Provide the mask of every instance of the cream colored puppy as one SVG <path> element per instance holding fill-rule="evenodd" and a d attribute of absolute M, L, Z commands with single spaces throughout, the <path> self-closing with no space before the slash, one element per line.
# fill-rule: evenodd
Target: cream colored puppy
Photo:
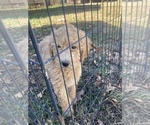
<path fill-rule="evenodd" d="M 81 50 L 81 54 L 80 56 L 79 44 L 78 42 L 73 45 L 70 49 L 66 47 L 68 47 L 69 46 L 67 34 L 65 25 L 63 26 L 54 31 L 57 46 L 55 46 L 53 34 L 52 34 L 41 41 L 39 45 L 40 51 L 42 55 L 43 60 L 45 61 L 51 57 L 55 56 L 57 53 L 57 47 L 59 52 L 67 48 L 66 50 L 60 54 L 59 53 L 60 58 L 60 62 L 59 63 L 59 58 L 57 57 L 53 60 L 46 64 L 45 67 L 47 71 L 49 76 L 52 83 L 53 88 L 58 100 L 59 104 L 64 112 L 69 106 L 69 105 L 73 100 L 76 96 L 76 83 L 77 85 L 82 73 L 81 65 L 81 61 L 82 59 L 82 64 L 87 55 L 91 47 L 91 41 L 88 37 L 87 40 L 87 46 L 86 43 L 86 35 L 84 31 L 80 30 L 79 29 L 80 45 Z M 78 41 L 77 28 L 70 24 L 67 24 L 68 31 L 69 35 L 69 40 L 70 44 L 74 43 L 74 42 Z M 72 53 L 72 57 L 75 74 L 75 80 L 74 77 L 73 68 L 72 66 L 71 55 Z M 62 69 L 64 74 L 64 78 L 63 80 L 63 76 L 60 65 L 62 66 Z M 66 93 L 65 85 L 66 83 L 67 92 Z M 69 101 L 68 103 L 67 93 L 68 93 Z M 73 114 L 73 109 L 71 106 L 71 108 Z M 70 55 L 70 51 L 71 49 L 71 54 Z M 81 56 L 81 60 L 80 58 Z M 64 83 L 65 80 L 65 84 Z"/>
<path fill-rule="evenodd" d="M 28 38 L 27 37 L 25 38 L 21 41 L 20 40 L 18 44 L 16 44 L 16 46 L 18 51 L 20 56 L 21 56 L 21 58 L 25 66 L 26 70 L 28 70 Z"/>

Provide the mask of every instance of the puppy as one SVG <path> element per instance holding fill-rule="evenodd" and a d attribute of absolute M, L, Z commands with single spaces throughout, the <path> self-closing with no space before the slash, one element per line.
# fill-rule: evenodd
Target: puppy
<path fill-rule="evenodd" d="M 85 32 L 81 30 L 77 30 L 73 25 L 69 24 L 67 24 L 68 34 L 68 36 L 67 35 L 66 26 L 63 26 L 54 31 L 55 37 L 56 42 L 57 46 L 55 46 L 54 38 L 53 34 L 52 34 L 44 39 L 40 42 L 39 47 L 43 60 L 44 61 L 58 54 L 56 49 L 60 52 L 65 49 L 67 49 L 61 53 L 61 54 L 45 65 L 45 67 L 47 71 L 53 86 L 54 92 L 56 94 L 59 104 L 62 109 L 63 113 L 67 109 L 76 96 L 76 85 L 77 85 L 82 73 L 81 65 L 87 56 L 91 48 L 91 41 L 88 37 L 87 39 L 86 36 Z M 78 36 L 77 32 L 79 31 L 79 43 L 75 41 L 78 41 Z M 70 45 L 74 43 L 76 43 L 68 49 L 70 41 Z M 71 110 L 73 114 L 73 109 L 71 106 Z M 62 66 L 62 71 L 60 66 L 60 65 Z M 69 35 L 69 40 L 68 42 L 68 37 Z M 60 58 L 60 63 L 59 60 L 59 56 Z M 73 67 L 72 64 L 72 60 L 73 62 Z M 64 73 L 64 77 L 63 79 L 63 75 Z M 80 47 L 79 45 L 80 42 Z M 72 54 L 72 59 L 71 57 Z M 74 66 L 74 71 L 73 69 Z M 75 75 L 75 80 L 74 78 Z M 68 93 L 68 98 L 67 96 Z"/>
<path fill-rule="evenodd" d="M 25 38 L 21 41 L 19 41 L 16 45 L 16 47 L 22 60 L 22 62 L 23 62 L 26 69 L 27 71 L 28 69 L 28 38 L 27 37 Z"/>

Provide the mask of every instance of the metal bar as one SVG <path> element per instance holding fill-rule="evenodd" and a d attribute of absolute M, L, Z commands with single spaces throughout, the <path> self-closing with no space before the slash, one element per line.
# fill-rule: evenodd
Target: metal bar
<path fill-rule="evenodd" d="M 79 28 L 78 23 L 77 13 L 75 0 L 73 1 L 74 3 L 75 16 L 76 20 L 77 32 L 78 39 L 79 43 L 78 41 L 79 46 L 79 50 L 81 63 L 81 70 L 82 68 L 83 63 L 82 65 L 82 59 L 81 48 L 79 39 L 80 39 L 79 34 L 79 30 L 78 26 Z"/>
<path fill-rule="evenodd" d="M 145 60 L 144 73 L 147 73 L 149 71 L 148 66 L 148 60 L 150 49 L 150 40 L 146 42 L 148 43 L 145 44 L 146 48 L 146 56 L 145 54 L 146 58 L 145 56 L 146 59 Z"/>
<path fill-rule="evenodd" d="M 89 60 L 88 53 L 88 49 L 87 36 L 87 24 L 85 23 L 87 23 L 86 19 L 85 6 L 85 0 L 83 0 L 83 4 L 84 18 L 84 25 L 86 36 L 86 51 L 87 55 L 88 69 L 88 74 L 90 72 L 89 69 Z"/>
<path fill-rule="evenodd" d="M 73 71 L 73 75 L 75 83 L 76 88 L 77 87 L 76 78 L 74 66 L 73 59 L 70 46 L 70 41 L 68 29 L 67 24 L 66 20 L 67 22 L 66 17 L 66 16 L 63 0 L 62 2 L 62 9 L 64 17 L 65 23 L 65 25 L 67 36 L 69 47 L 69 51 L 71 56 L 71 60 Z M 79 52 L 80 50 L 80 54 L 81 56 L 81 51 L 80 44 L 79 45 L 79 50 L 80 48 Z M 78 38 L 77 42 L 79 43 L 79 35 Z M 73 119 L 72 111 L 71 114 L 71 115 Z M 67 97 L 68 95 L 67 91 L 66 89 Z M 71 102 L 70 103 L 68 99 L 69 105 Z M 77 32 L 78 34 L 78 29 Z M 76 18 L 77 18 L 77 17 L 76 16 Z M 80 59 L 81 59 L 81 58 L 80 57 Z M 81 65 L 82 67 L 82 64 Z M 66 85 L 65 84 L 65 86 L 66 86 Z M 68 98 L 69 98 L 69 97 L 68 96 Z M 71 112 L 71 109 L 70 110 Z M 64 114 L 65 114 L 65 113 L 64 112 Z"/>
<path fill-rule="evenodd" d="M 21 69 L 24 74 L 24 75 L 26 78 L 27 80 L 27 74 L 26 76 L 27 72 L 26 74 L 27 70 L 25 64 L 22 60 L 19 54 L 18 53 L 18 52 L 14 44 L 14 41 L 6 29 L 1 19 L 0 21 L 0 31 L 7 44 L 12 52 L 16 60 L 20 66 Z"/>
<path fill-rule="evenodd" d="M 57 53 L 60 53 L 59 52 L 57 45 L 55 36 L 53 27 L 51 17 L 50 10 L 48 8 L 48 2 L 49 1 L 45 0 L 46 4 L 46 7 L 49 19 L 52 31 L 52 33 L 54 40 L 55 45 Z M 61 62 L 59 54 L 58 54 L 58 58 L 61 70 L 63 78 L 65 88 L 67 96 L 68 103 L 70 104 L 68 93 L 67 86 L 66 88 L 66 83 L 65 79 L 64 72 L 62 68 Z M 70 107 L 71 116 L 72 116 L 72 112 Z M 62 3 L 63 5 L 63 2 Z M 61 122 L 61 121 L 60 120 L 60 122 Z"/>
<path fill-rule="evenodd" d="M 22 92 L 19 85 L 18 85 L 16 80 L 11 74 L 11 73 L 7 67 L 8 66 L 4 66 L 6 65 L 2 62 L 3 66 L 7 72 L 9 76 L 12 81 L 13 84 L 14 82 L 14 84 L 20 92 L 24 99 L 26 100 L 23 93 Z"/>
<path fill-rule="evenodd" d="M 35 51 L 37 55 L 38 60 L 40 64 L 42 73 L 43 74 L 46 85 L 51 99 L 56 113 L 58 117 L 61 116 L 59 111 L 58 108 L 55 97 L 54 98 L 54 93 L 53 93 L 51 85 L 48 78 L 46 74 L 46 71 L 44 67 L 44 63 L 43 62 L 38 48 L 37 41 L 32 30 L 32 28 L 30 24 L 30 21 L 28 25 L 29 27 L 29 35 L 32 41 L 33 46 L 34 46 Z"/>

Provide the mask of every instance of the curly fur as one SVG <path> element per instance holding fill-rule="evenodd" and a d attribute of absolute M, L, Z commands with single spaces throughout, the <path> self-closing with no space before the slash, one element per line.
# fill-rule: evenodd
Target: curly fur
<path fill-rule="evenodd" d="M 68 107 L 70 102 L 71 103 L 72 102 L 76 95 L 76 89 L 75 80 L 77 85 L 80 78 L 82 73 L 81 64 L 81 59 L 83 63 L 84 60 L 87 56 L 87 51 L 88 53 L 91 47 L 91 41 L 88 37 L 87 40 L 88 45 L 87 43 L 86 45 L 86 39 L 85 35 L 86 35 L 84 31 L 80 30 L 79 31 L 80 44 L 80 48 L 78 41 L 77 43 L 72 46 L 74 47 L 66 48 L 69 47 L 67 34 L 66 29 L 66 28 L 67 27 L 63 26 L 54 31 L 56 41 L 59 52 L 63 50 L 63 49 L 67 48 L 66 50 L 60 54 L 59 53 L 60 59 L 60 63 L 59 62 L 59 58 L 57 57 L 53 60 L 46 64 L 45 67 L 47 71 L 49 76 L 52 83 L 53 88 L 58 100 L 59 104 L 64 112 Z M 53 34 L 50 34 L 52 35 L 46 37 L 40 42 L 39 46 L 42 56 L 43 60 L 45 61 L 51 57 L 57 54 L 57 50 L 55 45 L 54 40 Z M 77 41 L 78 39 L 77 28 L 70 24 L 67 24 L 68 32 L 69 36 L 69 40 L 70 44 L 71 44 Z M 60 65 L 61 62 L 62 68 L 63 70 L 66 86 L 69 99 L 69 103 L 68 101 L 65 86 L 63 77 Z M 74 76 L 72 64 L 71 60 L 70 49 L 71 51 L 74 68 L 75 74 L 75 79 L 74 81 Z M 66 61 L 70 64 L 66 67 L 65 68 L 62 64 L 63 61 Z M 71 106 L 71 108 L 73 114 L 73 110 Z"/>
<path fill-rule="evenodd" d="M 18 41 L 20 42 L 16 44 L 17 49 L 22 60 L 25 66 L 26 70 L 28 69 L 28 38 L 24 38 L 22 41 Z"/>

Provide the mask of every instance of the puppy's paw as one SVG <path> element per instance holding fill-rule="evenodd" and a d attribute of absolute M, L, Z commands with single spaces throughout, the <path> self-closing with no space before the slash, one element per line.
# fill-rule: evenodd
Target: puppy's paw
<path fill-rule="evenodd" d="M 73 104 L 75 105 L 77 102 L 77 101 L 82 100 L 82 96 L 84 95 L 84 90 L 80 90 L 77 94 L 77 96 Z"/>
<path fill-rule="evenodd" d="M 74 116 L 74 111 L 72 107 L 72 106 L 67 110 L 66 115 L 68 117 Z M 67 107 L 65 110 L 66 112 Z"/>

